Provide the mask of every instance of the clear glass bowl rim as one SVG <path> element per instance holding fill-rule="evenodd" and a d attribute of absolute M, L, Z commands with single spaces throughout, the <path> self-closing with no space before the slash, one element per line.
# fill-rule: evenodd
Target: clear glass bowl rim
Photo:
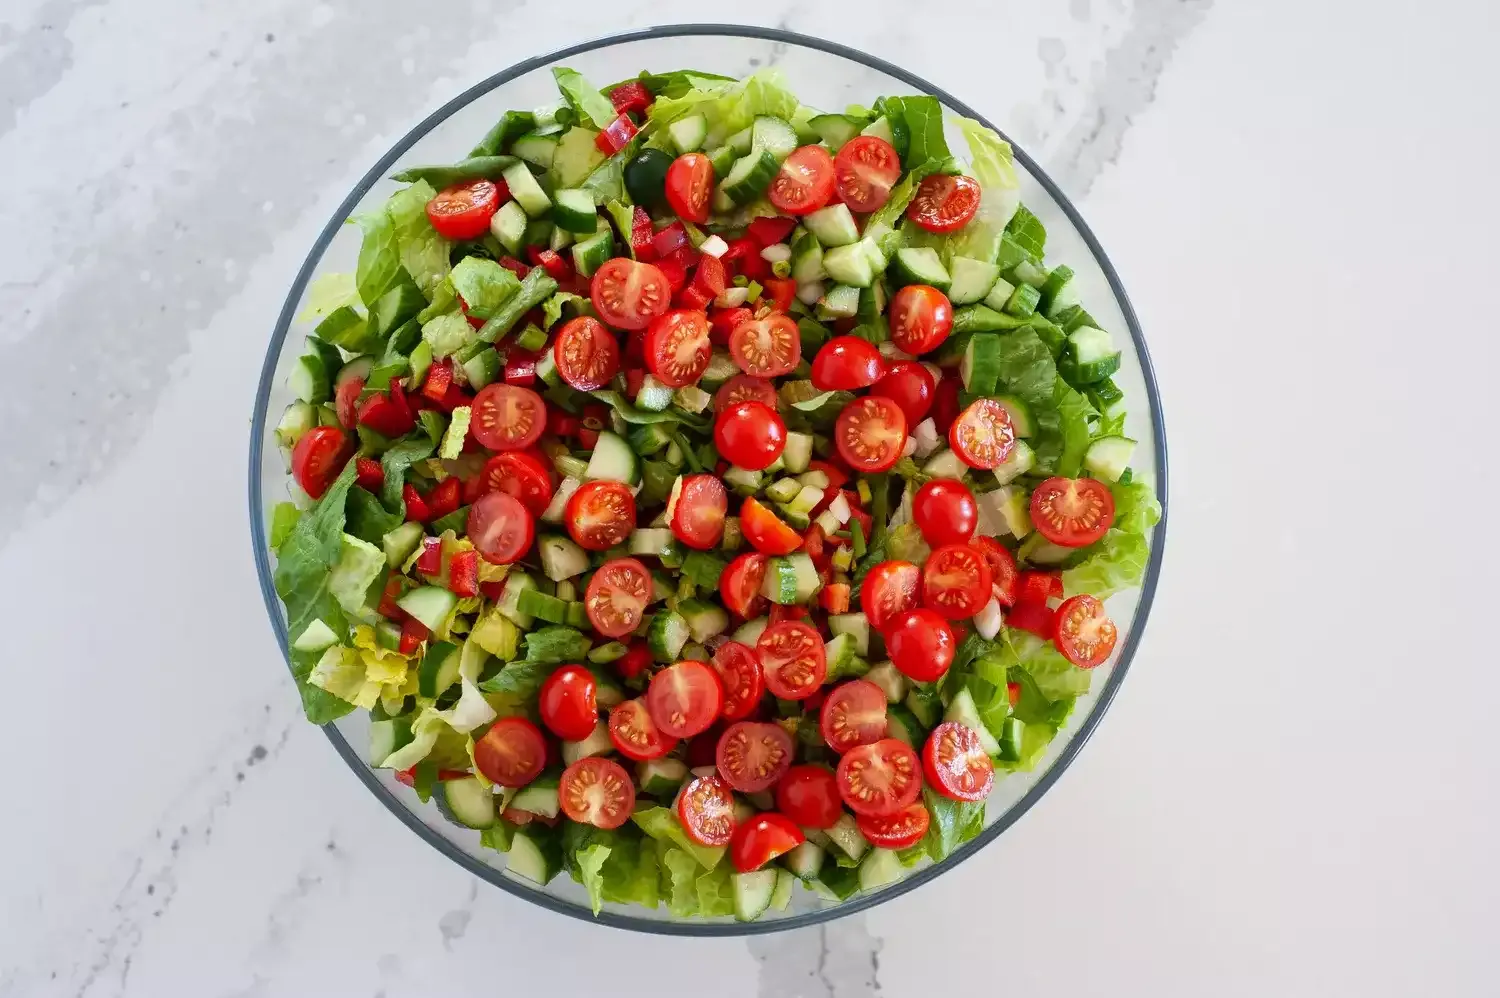
<path fill-rule="evenodd" d="M 274 329 L 257 388 L 249 443 L 248 478 L 251 539 L 262 596 L 285 660 L 289 639 L 273 581 L 265 524 L 261 464 L 269 400 L 279 356 L 306 287 L 316 267 L 349 214 L 403 153 L 458 109 L 507 82 L 568 57 L 622 43 L 685 36 L 724 36 L 750 38 L 806 47 L 847 59 L 884 73 L 942 101 L 950 109 L 984 124 L 1010 141 L 1016 158 L 1064 211 L 1101 268 L 1127 324 L 1146 387 L 1156 468 L 1156 490 L 1163 514 L 1154 531 L 1147 567 L 1132 625 L 1115 664 L 1094 705 L 1046 773 L 1012 807 L 942 863 L 930 864 L 898 884 L 818 910 L 765 922 L 727 922 L 659 921 L 603 911 L 598 916 L 541 888 L 529 888 L 506 879 L 500 871 L 479 862 L 427 827 L 375 777 L 362 756 L 332 724 L 322 726 L 332 745 L 361 782 L 410 830 L 470 873 L 515 896 L 580 920 L 643 932 L 681 936 L 740 936 L 803 928 L 862 911 L 918 888 L 978 852 L 1014 823 L 1057 781 L 1091 736 L 1121 686 L 1147 624 L 1162 566 L 1167 521 L 1168 469 L 1165 431 L 1158 386 L 1139 322 L 1118 275 L 1099 242 L 1071 201 L 1037 163 L 1002 131 L 963 102 L 924 79 L 889 62 L 846 45 L 780 28 L 731 24 L 670 24 L 618 33 L 585 41 L 516 63 L 463 91 L 418 123 L 375 163 L 346 197 L 320 233 L 293 282 Z"/>

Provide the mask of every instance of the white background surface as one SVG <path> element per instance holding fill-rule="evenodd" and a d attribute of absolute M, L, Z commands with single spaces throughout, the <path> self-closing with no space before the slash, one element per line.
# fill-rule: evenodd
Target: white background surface
<path fill-rule="evenodd" d="M 0 833 L 0 996 L 431 995 L 546 988 L 561 994 L 903 996 L 938 993 L 1223 995 L 1492 994 L 1500 781 L 1489 731 L 1499 688 L 1492 649 L 1495 473 L 1487 434 L 1498 351 L 1485 293 L 1495 276 L 1497 13 L 1491 3 L 1159 0 L 860 5 L 762 5 L 753 19 L 839 39 L 926 75 L 1003 125 L 1072 193 L 1122 274 L 1146 329 L 1162 388 L 1172 460 L 1172 514 L 1165 573 L 1143 648 L 1110 714 L 1072 769 L 1029 815 L 958 874 L 830 928 L 742 942 L 641 937 L 556 917 L 481 885 L 420 844 L 364 792 L 298 710 L 262 610 L 249 556 L 243 478 L 246 423 L 264 345 L 286 285 L 334 204 L 383 149 L 455 91 L 527 55 L 624 27 L 706 16 L 690 3 L 193 3 L 168 0 L 9 0 L 0 18 L 0 360 L 14 374 L 0 403 L 0 596 L 11 699 L 3 742 L 11 785 Z"/>

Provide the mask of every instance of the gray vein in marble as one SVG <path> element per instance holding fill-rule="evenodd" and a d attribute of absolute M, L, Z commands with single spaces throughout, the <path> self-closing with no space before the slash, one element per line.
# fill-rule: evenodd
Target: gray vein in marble
<path fill-rule="evenodd" d="M 865 914 L 856 914 L 814 927 L 775 935 L 754 937 L 747 942 L 748 948 L 759 964 L 759 998 L 852 998 L 882 994 L 879 979 L 879 955 L 884 941 L 868 932 Z"/>
<path fill-rule="evenodd" d="M 8 25 L 0 24 L 0 50 L 9 49 L 12 54 L 0 62 L 0 137 L 13 127 L 22 109 L 58 82 L 72 64 L 72 43 L 66 34 L 74 15 L 84 8 L 101 5 L 106 0 L 50 0 L 35 13 L 32 27 L 19 31 Z"/>
<path fill-rule="evenodd" d="M 447 912 L 439 918 L 438 927 L 444 949 L 451 950 L 454 944 L 464 937 L 472 920 L 476 903 L 478 898 L 479 882 L 476 878 L 470 884 L 467 896 L 463 905 Z"/>
<path fill-rule="evenodd" d="M 1117 159 L 1132 120 L 1149 106 L 1155 96 L 1157 84 L 1178 44 L 1203 20 L 1214 0 L 1136 0 L 1128 30 L 1118 44 L 1110 50 L 1092 82 L 1088 105 L 1045 165 L 1048 172 L 1073 199 L 1085 198 L 1098 176 Z"/>

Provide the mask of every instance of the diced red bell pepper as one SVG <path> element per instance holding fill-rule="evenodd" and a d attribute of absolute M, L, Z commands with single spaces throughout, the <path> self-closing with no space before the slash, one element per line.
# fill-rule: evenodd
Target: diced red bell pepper
<path fill-rule="evenodd" d="M 547 431 L 554 436 L 563 439 L 571 438 L 576 432 L 579 423 L 576 418 L 559 408 L 549 406 L 547 420 Z"/>
<path fill-rule="evenodd" d="M 676 250 L 672 255 L 683 267 L 686 272 L 690 272 L 697 266 L 702 254 L 689 243 L 685 243 Z"/>
<path fill-rule="evenodd" d="M 829 480 L 829 488 L 839 489 L 850 480 L 849 474 L 844 470 L 829 462 L 818 459 L 812 459 L 808 465 L 808 471 L 821 471 Z"/>
<path fill-rule="evenodd" d="M 856 509 L 851 506 L 851 513 L 850 522 L 858 522 L 861 528 L 862 534 L 867 544 L 871 540 L 873 529 L 873 519 L 869 514 L 860 509 Z"/>
<path fill-rule="evenodd" d="M 421 390 L 422 395 L 434 401 L 440 402 L 446 394 L 448 389 L 453 383 L 453 369 L 449 360 L 445 359 L 433 363 L 430 367 Z"/>
<path fill-rule="evenodd" d="M 478 553 L 475 549 L 456 552 L 449 560 L 449 590 L 461 597 L 470 597 L 478 595 Z"/>
<path fill-rule="evenodd" d="M 465 310 L 464 314 L 471 327 L 477 330 L 483 328 L 487 321 L 479 317 L 470 314 Z"/>
<path fill-rule="evenodd" d="M 442 543 L 439 537 L 423 537 L 421 545 L 421 551 L 414 565 L 414 570 L 423 575 L 435 576 L 441 573 L 441 553 Z"/>
<path fill-rule="evenodd" d="M 505 268 L 512 271 L 517 276 L 523 279 L 527 276 L 532 268 L 513 257 L 506 256 L 501 258 L 498 262 Z"/>
<path fill-rule="evenodd" d="M 1045 602 L 1023 601 L 1019 602 L 1005 614 L 1005 623 L 1009 626 L 1025 630 L 1047 640 L 1054 638 L 1056 611 L 1046 606 Z"/>
<path fill-rule="evenodd" d="M 463 406 L 469 406 L 473 401 L 473 396 L 456 384 L 451 384 L 447 390 L 443 398 L 437 405 L 442 411 L 450 413 L 456 408 Z"/>
<path fill-rule="evenodd" d="M 456 477 L 450 476 L 433 488 L 426 498 L 430 517 L 435 520 L 454 512 L 458 509 L 461 501 L 461 481 Z"/>
<path fill-rule="evenodd" d="M 396 405 L 409 417 L 415 417 L 415 412 L 412 408 L 402 379 L 395 379 L 391 382 L 389 391 L 392 402 Z"/>
<path fill-rule="evenodd" d="M 729 468 L 730 466 L 727 461 L 719 460 L 715 466 L 715 470 L 714 472 L 716 476 L 722 478 Z"/>
<path fill-rule="evenodd" d="M 555 251 L 533 247 L 531 253 L 534 263 L 542 267 L 548 275 L 559 282 L 567 280 L 573 276 L 573 269 L 571 264 Z"/>
<path fill-rule="evenodd" d="M 637 397 L 643 385 L 646 374 L 643 370 L 633 368 L 627 370 L 625 374 L 627 390 L 627 394 L 632 401 Z"/>
<path fill-rule="evenodd" d="M 676 295 L 676 303 L 679 308 L 694 310 L 706 310 L 714 298 L 695 283 L 690 283 Z"/>
<path fill-rule="evenodd" d="M 652 102 L 651 93 L 641 81 L 632 81 L 617 86 L 610 92 L 609 97 L 616 111 L 622 114 L 628 114 L 634 112 L 645 113 Z"/>
<path fill-rule="evenodd" d="M 1045 604 L 1048 599 L 1053 598 L 1061 599 L 1065 593 L 1060 573 L 1037 571 L 1022 571 L 1020 575 L 1016 600 L 1020 602 L 1032 602 Z"/>
<path fill-rule="evenodd" d="M 485 598 L 494 601 L 498 601 L 502 598 L 505 586 L 504 579 L 499 581 L 481 582 L 479 585 L 480 594 Z"/>
<path fill-rule="evenodd" d="M 393 401 L 391 393 L 377 393 L 372 395 L 358 407 L 357 422 L 387 437 L 395 438 L 405 435 L 415 426 L 415 420 L 408 408 Z M 391 392 L 395 391 L 395 382 Z"/>
<path fill-rule="evenodd" d="M 675 221 L 655 234 L 653 240 L 653 247 L 658 256 L 663 257 L 670 256 L 682 247 L 688 244 L 688 238 L 684 227 L 680 221 Z"/>
<path fill-rule="evenodd" d="M 535 367 L 538 354 L 513 345 L 507 348 L 506 362 L 504 370 L 504 382 L 509 385 L 528 386 L 534 384 L 536 377 Z"/>
<path fill-rule="evenodd" d="M 824 556 L 825 543 L 822 528 L 814 524 L 804 536 L 802 549 L 815 563 Z"/>
<path fill-rule="evenodd" d="M 777 311 L 784 312 L 789 311 L 792 303 L 796 298 L 797 286 L 795 281 L 789 278 L 782 278 L 768 277 L 761 281 L 773 306 Z"/>
<path fill-rule="evenodd" d="M 850 334 L 858 324 L 857 319 L 850 317 L 848 318 L 841 318 L 834 321 L 834 329 L 837 334 L 844 335 Z"/>
<path fill-rule="evenodd" d="M 377 612 L 388 619 L 395 621 L 401 621 L 405 619 L 406 613 L 397 605 L 396 601 L 403 593 L 403 583 L 400 575 L 393 573 L 388 578 L 383 591 L 382 596 L 377 606 Z"/>
<path fill-rule="evenodd" d="M 727 270 L 721 260 L 711 255 L 700 253 L 692 285 L 702 290 L 711 299 L 723 293 L 727 289 L 728 283 Z"/>
<path fill-rule="evenodd" d="M 667 279 L 674 295 L 687 283 L 687 267 L 674 256 L 661 258 L 655 264 Z"/>
<path fill-rule="evenodd" d="M 408 615 L 402 623 L 399 650 L 403 655 L 411 655 L 417 650 L 421 643 L 431 636 L 431 631 L 420 621 Z"/>
<path fill-rule="evenodd" d="M 646 643 L 639 639 L 635 639 L 630 644 L 626 653 L 615 661 L 615 668 L 621 677 L 627 680 L 643 674 L 650 666 L 652 662 L 652 655 Z"/>
<path fill-rule="evenodd" d="M 359 457 L 356 461 L 356 484 L 370 492 L 378 492 L 384 483 L 384 471 L 380 462 L 369 457 Z"/>
<path fill-rule="evenodd" d="M 720 257 L 721 262 L 727 266 L 737 262 L 748 256 L 758 256 L 762 247 L 752 238 L 745 236 L 728 241 L 727 250 Z"/>
<path fill-rule="evenodd" d="M 710 318 L 711 330 L 711 341 L 716 345 L 727 346 L 730 335 L 739 324 L 754 317 L 753 311 L 746 307 L 734 307 L 717 310 Z"/>
<path fill-rule="evenodd" d="M 412 484 L 408 483 L 403 486 L 402 493 L 406 508 L 406 521 L 411 522 L 425 523 L 431 518 L 429 508 L 424 498 L 420 495 Z"/>
<path fill-rule="evenodd" d="M 820 603 L 827 612 L 833 614 L 843 614 L 848 612 L 850 599 L 851 587 L 841 583 L 835 583 L 824 587 L 820 594 Z"/>
<path fill-rule="evenodd" d="M 1020 683 L 1010 682 L 1007 685 L 1007 697 L 1012 709 L 1016 706 L 1020 698 Z"/>
<path fill-rule="evenodd" d="M 633 212 L 630 239 L 632 250 L 637 261 L 648 262 L 654 260 L 657 256 L 654 246 L 655 231 L 650 217 L 645 208 L 636 205 Z"/>
<path fill-rule="evenodd" d="M 796 219 L 788 217 L 757 217 L 750 222 L 747 228 L 747 234 L 763 248 L 774 244 L 784 242 L 795 228 L 797 223 Z"/>
<path fill-rule="evenodd" d="M 612 156 L 625 147 L 638 132 L 638 128 L 626 113 L 621 113 L 602 131 L 595 138 L 596 147 L 607 156 Z"/>

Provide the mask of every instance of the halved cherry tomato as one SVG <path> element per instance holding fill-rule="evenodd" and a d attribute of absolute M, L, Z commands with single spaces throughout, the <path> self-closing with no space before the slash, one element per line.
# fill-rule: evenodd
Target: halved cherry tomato
<path fill-rule="evenodd" d="M 714 407 L 716 413 L 722 412 L 727 407 L 742 401 L 755 401 L 761 403 L 774 411 L 778 402 L 778 396 L 776 390 L 768 380 L 744 374 L 736 374 L 724 383 L 715 394 Z"/>
<path fill-rule="evenodd" d="M 1057 610 L 1055 622 L 1056 631 L 1055 644 L 1064 657 L 1079 668 L 1092 669 L 1104 663 L 1112 652 L 1118 637 L 1118 629 L 1098 599 L 1085 593 L 1066 599 Z"/>
<path fill-rule="evenodd" d="M 356 461 L 356 485 L 373 493 L 378 493 L 384 482 L 384 472 L 381 463 L 373 458 L 359 457 Z"/>
<path fill-rule="evenodd" d="M 706 313 L 694 310 L 678 309 L 666 313 L 652 322 L 645 343 L 645 353 L 648 368 L 658 381 L 669 387 L 682 387 L 696 382 L 707 367 L 712 351 L 710 328 Z"/>
<path fill-rule="evenodd" d="M 738 324 L 730 334 L 729 347 L 733 360 L 746 374 L 766 378 L 778 377 L 791 373 L 801 360 L 800 335 L 796 322 L 785 314 L 771 313 L 759 319 L 749 319 Z"/>
<path fill-rule="evenodd" d="M 827 830 L 837 823 L 843 812 L 842 802 L 839 796 L 835 777 L 832 771 L 821 765 L 803 764 L 792 766 L 776 785 L 776 804 L 779 811 L 786 815 L 799 826 Z"/>
<path fill-rule="evenodd" d="M 480 444 L 494 451 L 525 450 L 539 439 L 546 425 L 546 405 L 538 393 L 523 387 L 500 384 L 492 384 L 480 390 L 474 400 L 469 431 Z"/>
<path fill-rule="evenodd" d="M 824 344 L 819 350 L 812 363 L 810 377 L 818 391 L 855 390 L 875 384 L 885 374 L 884 361 L 876 347 L 868 341 L 857 336 L 848 335 L 835 337 Z"/>
<path fill-rule="evenodd" d="M 474 763 L 479 772 L 492 782 L 506 787 L 519 788 L 533 781 L 542 771 L 546 764 L 547 748 L 543 734 L 532 722 L 523 717 L 513 716 L 497 720 L 474 745 Z"/>
<path fill-rule="evenodd" d="M 871 394 L 889 398 L 901 408 L 910 427 L 914 427 L 926 417 L 932 406 L 935 388 L 933 376 L 922 364 L 914 361 L 899 361 L 889 366 L 884 376 L 871 387 Z"/>
<path fill-rule="evenodd" d="M 635 499 L 629 487 L 618 481 L 599 480 L 586 483 L 577 489 L 566 504 L 564 517 L 567 528 L 574 541 L 590 551 L 604 551 L 623 543 L 635 527 L 636 511 Z"/>
<path fill-rule="evenodd" d="M 554 358 L 558 373 L 569 386 L 580 391 L 594 391 L 607 384 L 620 368 L 620 356 L 618 341 L 600 321 L 591 316 L 581 316 L 566 323 L 556 336 L 553 347 Z"/>
<path fill-rule="evenodd" d="M 664 314 L 669 309 L 673 290 L 666 276 L 658 266 L 619 257 L 605 262 L 593 275 L 590 286 L 590 300 L 599 318 L 610 327 L 626 330 L 639 330 L 647 328 L 653 319 Z"/>
<path fill-rule="evenodd" d="M 729 640 L 720 645 L 714 653 L 712 663 L 719 676 L 724 692 L 724 700 L 720 715 L 727 720 L 741 720 L 751 715 L 759 705 L 764 693 L 764 681 L 759 660 L 753 649 L 737 641 Z"/>
<path fill-rule="evenodd" d="M 558 792 L 560 809 L 570 820 L 604 829 L 617 828 L 630 818 L 635 802 L 635 788 L 629 773 L 617 762 L 597 755 L 579 760 L 566 768 L 559 781 Z"/>
<path fill-rule="evenodd" d="M 292 474 L 297 485 L 313 499 L 319 499 L 341 472 L 346 461 L 346 435 L 336 427 L 318 426 L 304 433 L 293 448 L 292 461 Z"/>
<path fill-rule="evenodd" d="M 890 469 L 901 456 L 907 436 L 907 423 L 901 408 L 890 399 L 876 396 L 865 396 L 854 400 L 842 410 L 835 422 L 834 439 L 837 453 L 849 466 L 864 472 L 880 472 Z"/>
<path fill-rule="evenodd" d="M 591 734 L 598 720 L 597 681 L 588 669 L 580 665 L 565 665 L 555 670 L 544 682 L 539 693 L 538 708 L 543 724 L 561 739 L 580 742 Z"/>
<path fill-rule="evenodd" d="M 637 80 L 622 84 L 609 91 L 609 98 L 616 111 L 620 113 L 645 112 L 652 101 L 651 93 L 641 81 Z"/>
<path fill-rule="evenodd" d="M 841 754 L 858 745 L 868 744 L 884 738 L 887 730 L 886 697 L 882 689 L 867 679 L 854 679 L 836 686 L 823 703 L 819 717 L 820 731 L 830 748 Z"/>
<path fill-rule="evenodd" d="M 893 815 L 877 817 L 861 815 L 856 817 L 856 826 L 868 841 L 877 848 L 899 850 L 914 846 L 924 838 L 930 825 L 930 814 L 921 802 L 915 802 Z"/>
<path fill-rule="evenodd" d="M 992 470 L 1006 460 L 1014 446 L 1016 435 L 1009 413 L 1001 404 L 990 398 L 980 398 L 971 403 L 950 426 L 948 433 L 950 447 L 968 466 L 984 470 Z"/>
<path fill-rule="evenodd" d="M 394 400 L 391 395 L 384 393 L 375 393 L 366 398 L 359 406 L 357 412 L 357 422 L 387 437 L 401 437 L 415 426 L 415 420 L 409 409 Z"/>
<path fill-rule="evenodd" d="M 426 213 L 434 229 L 444 238 L 457 241 L 477 239 L 489 232 L 490 222 L 500 205 L 499 189 L 494 182 L 486 179 L 476 179 L 459 183 L 445 189 L 428 201 L 425 207 Z"/>
<path fill-rule="evenodd" d="M 759 614 L 767 600 L 760 592 L 767 564 L 767 556 L 757 552 L 748 552 L 737 556 L 728 566 L 720 579 L 721 595 L 726 607 L 741 618 L 748 619 Z"/>
<path fill-rule="evenodd" d="M 715 775 L 692 778 L 678 795 L 676 808 L 680 822 L 689 838 L 701 845 L 713 847 L 729 845 L 736 828 L 732 788 L 721 778 Z"/>
<path fill-rule="evenodd" d="M 951 232 L 967 224 L 976 214 L 981 202 L 981 188 L 973 178 L 961 175 L 931 174 L 919 184 L 915 195 L 906 212 L 906 216 L 925 230 L 937 233 Z"/>
<path fill-rule="evenodd" d="M 952 662 L 956 651 L 956 640 L 952 629 L 947 620 L 933 610 L 923 608 L 904 611 L 889 620 L 884 633 L 887 651 L 894 666 L 905 675 L 919 682 L 932 682 L 946 673 Z"/>
<path fill-rule="evenodd" d="M 959 396 L 963 382 L 957 377 L 945 377 L 938 383 L 934 392 L 931 414 L 939 434 L 947 434 L 958 417 L 960 409 Z"/>
<path fill-rule="evenodd" d="M 461 598 L 478 596 L 478 581 L 477 576 L 479 555 L 474 549 L 455 552 L 450 559 L 448 589 Z"/>
<path fill-rule="evenodd" d="M 365 379 L 357 377 L 348 377 L 335 388 L 335 410 L 340 425 L 351 430 L 356 426 L 358 415 L 358 400 L 365 387 Z"/>
<path fill-rule="evenodd" d="M 948 798 L 962 802 L 978 802 L 988 796 L 995 782 L 993 765 L 974 729 L 957 721 L 948 721 L 938 725 L 929 736 L 923 750 L 923 766 L 926 777 L 936 791 Z"/>
<path fill-rule="evenodd" d="M 841 798 L 857 815 L 886 816 L 899 812 L 914 802 L 921 789 L 922 778 L 920 761 L 912 747 L 896 739 L 886 738 L 867 745 L 857 746 L 844 754 L 835 773 Z"/>
<path fill-rule="evenodd" d="M 802 537 L 762 504 L 758 499 L 751 497 L 743 502 L 740 512 L 741 529 L 746 539 L 757 551 L 767 555 L 785 555 L 797 550 L 802 544 Z"/>
<path fill-rule="evenodd" d="M 594 630 L 606 637 L 619 638 L 634 632 L 639 626 L 652 595 L 652 580 L 649 572 L 642 563 L 633 558 L 618 558 L 605 563 L 592 575 L 585 593 L 585 611 Z"/>
<path fill-rule="evenodd" d="M 739 872 L 748 873 L 759 869 L 772 860 L 792 850 L 806 840 L 804 834 L 790 819 L 773 811 L 757 815 L 740 825 L 735 831 L 730 847 L 732 861 Z"/>
<path fill-rule="evenodd" d="M 990 568 L 992 584 L 992 596 L 1003 606 L 1009 607 L 1015 604 L 1019 589 L 1019 574 L 1014 555 L 992 537 L 981 536 L 973 539 L 970 544 L 983 555 Z"/>
<path fill-rule="evenodd" d="M 553 482 L 547 466 L 539 457 L 528 451 L 507 451 L 490 458 L 485 464 L 477 479 L 479 495 L 500 491 L 514 496 L 535 516 L 540 516 L 551 502 L 554 492 Z"/>
<path fill-rule="evenodd" d="M 791 215 L 806 215 L 827 205 L 833 194 L 835 175 L 834 158 L 822 145 L 807 145 L 794 150 L 784 161 L 771 183 L 766 196 L 777 209 Z"/>
<path fill-rule="evenodd" d="M 690 474 L 680 479 L 670 506 L 669 525 L 675 537 L 689 547 L 700 550 L 707 550 L 717 545 L 722 537 L 728 504 L 727 492 L 721 479 L 709 474 Z"/>
<path fill-rule="evenodd" d="M 660 670 L 652 677 L 646 696 L 646 704 L 658 729 L 672 738 L 689 738 L 704 731 L 718 718 L 724 697 L 722 685 L 717 673 L 706 663 L 694 660 L 684 660 Z"/>
<path fill-rule="evenodd" d="M 774 463 L 784 450 L 786 442 L 786 424 L 772 407 L 757 401 L 743 401 L 728 406 L 717 415 L 714 429 L 715 443 L 719 454 L 739 467 L 751 470 L 761 470 Z"/>
<path fill-rule="evenodd" d="M 762 247 L 786 241 L 796 227 L 798 221 L 793 218 L 758 216 L 750 221 L 746 230 L 749 237 Z"/>
<path fill-rule="evenodd" d="M 1037 531 L 1050 542 L 1067 547 L 1081 547 L 1099 541 L 1113 524 L 1115 512 L 1113 496 L 1105 483 L 1093 478 L 1072 479 L 1055 477 L 1044 481 L 1033 491 L 1030 502 L 1030 514 Z"/>
<path fill-rule="evenodd" d="M 520 559 L 531 546 L 534 534 L 534 520 L 530 511 L 515 497 L 504 492 L 492 492 L 480 497 L 470 506 L 466 522 L 466 535 L 483 558 L 492 563 L 508 564 Z"/>
<path fill-rule="evenodd" d="M 716 766 L 720 775 L 735 789 L 743 793 L 752 793 L 764 790 L 776 783 L 791 765 L 795 753 L 792 738 L 781 725 L 767 722 L 740 721 L 729 726 L 720 737 L 715 750 Z"/>
<path fill-rule="evenodd" d="M 608 157 L 615 155 L 633 139 L 639 130 L 628 114 L 622 112 L 607 126 L 595 136 L 595 146 Z"/>
<path fill-rule="evenodd" d="M 992 597 L 992 580 L 987 559 L 979 551 L 965 543 L 955 543 L 938 547 L 928 558 L 923 569 L 923 604 L 950 620 L 963 620 L 979 612 Z"/>
<path fill-rule="evenodd" d="M 458 478 L 450 476 L 433 488 L 426 497 L 430 518 L 437 519 L 456 511 L 460 505 L 462 485 Z"/>
<path fill-rule="evenodd" d="M 674 213 L 683 219 L 700 225 L 707 222 L 715 177 L 712 165 L 708 157 L 700 153 L 687 153 L 674 160 L 667 170 L 665 181 L 665 192 L 668 203 Z"/>
<path fill-rule="evenodd" d="M 954 319 L 952 303 L 942 291 L 926 285 L 909 285 L 900 289 L 892 299 L 890 307 L 890 323 L 891 337 L 897 348 L 906 353 L 917 355 L 934 350 L 946 340 L 952 328 Z"/>
<path fill-rule="evenodd" d="M 806 623 L 787 621 L 772 624 L 764 630 L 757 641 L 756 651 L 760 659 L 766 686 L 777 697 L 788 700 L 803 700 L 816 693 L 826 677 L 827 667 L 824 643 L 816 629 Z"/>
<path fill-rule="evenodd" d="M 921 569 L 910 561 L 890 560 L 876 564 L 867 574 L 861 587 L 860 602 L 870 624 L 878 630 L 883 629 L 896 615 L 917 607 L 920 601 Z"/>
<path fill-rule="evenodd" d="M 611 711 L 608 723 L 610 738 L 616 749 L 629 758 L 638 761 L 646 761 L 664 756 L 676 746 L 678 740 L 667 736 L 659 730 L 647 707 L 645 696 L 619 703 Z"/>
<path fill-rule="evenodd" d="M 836 196 L 853 211 L 863 213 L 876 211 L 888 201 L 891 190 L 900 177 L 901 167 L 899 155 L 890 143 L 876 136 L 859 136 L 842 145 L 834 161 L 835 185 Z"/>
<path fill-rule="evenodd" d="M 967 543 L 977 527 L 977 506 L 972 492 L 959 479 L 934 479 L 921 486 L 913 498 L 913 517 L 928 544 L 934 546 Z"/>
<path fill-rule="evenodd" d="M 1044 604 L 1049 600 L 1055 598 L 1061 600 L 1065 592 L 1060 572 L 1028 570 L 1019 573 L 1017 602 L 1035 602 Z"/>

